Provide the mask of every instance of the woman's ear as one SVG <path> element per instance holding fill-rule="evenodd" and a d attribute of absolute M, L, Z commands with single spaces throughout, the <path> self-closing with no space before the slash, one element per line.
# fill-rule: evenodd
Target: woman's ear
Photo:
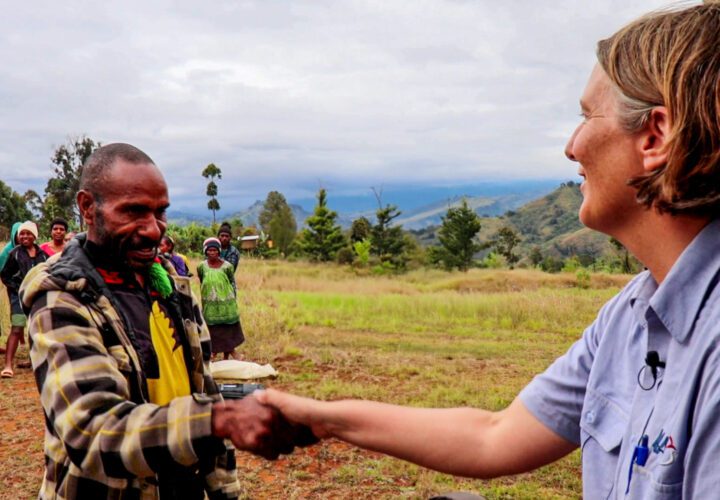
<path fill-rule="evenodd" d="M 642 134 L 641 152 L 643 159 L 643 167 L 645 171 L 649 173 L 662 167 L 666 164 L 668 155 L 667 151 L 667 147 L 670 131 L 670 123 L 667 108 L 663 106 L 658 106 L 651 110 Z"/>

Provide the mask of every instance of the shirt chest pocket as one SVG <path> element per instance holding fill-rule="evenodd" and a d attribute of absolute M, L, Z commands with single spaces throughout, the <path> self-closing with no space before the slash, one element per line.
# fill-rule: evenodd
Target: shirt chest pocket
<path fill-rule="evenodd" d="M 617 451 L 621 443 L 628 424 L 628 417 L 616 406 L 601 394 L 589 389 L 583 407 L 583 411 L 580 423 L 583 447 L 584 448 L 588 438 L 594 439 L 606 453 Z"/>
<path fill-rule="evenodd" d="M 621 409 L 602 395 L 592 390 L 588 390 L 584 404 L 580 422 L 582 454 L 584 494 L 586 498 L 607 498 L 612 494 L 621 445 L 628 423 L 628 418 Z"/>

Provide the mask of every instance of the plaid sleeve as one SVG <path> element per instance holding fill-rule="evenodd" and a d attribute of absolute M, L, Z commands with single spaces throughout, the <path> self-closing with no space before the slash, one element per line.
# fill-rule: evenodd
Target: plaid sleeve
<path fill-rule="evenodd" d="M 105 319 L 96 310 L 81 303 L 70 293 L 51 291 L 36 297 L 29 319 L 29 332 L 32 339 L 31 356 L 41 401 L 50 429 L 65 448 L 57 453 L 66 454 L 71 461 L 85 473 L 99 480 L 110 478 L 149 477 L 161 472 L 170 472 L 194 465 L 204 456 L 221 454 L 225 451 L 221 441 L 211 435 L 211 401 L 197 401 L 191 396 L 174 399 L 169 405 L 137 404 L 130 401 L 129 377 L 134 376 L 131 369 L 132 363 L 124 346 L 103 341 Z"/>
<path fill-rule="evenodd" d="M 226 255 L 225 260 L 229 262 L 233 267 L 233 271 L 236 270 L 239 263 L 239 257 L 240 259 L 239 251 L 231 244 L 229 250 Z"/>

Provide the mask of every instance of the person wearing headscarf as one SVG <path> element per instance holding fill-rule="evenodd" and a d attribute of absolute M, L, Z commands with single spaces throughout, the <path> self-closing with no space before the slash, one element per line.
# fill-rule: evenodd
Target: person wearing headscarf
<path fill-rule="evenodd" d="M 173 266 L 179 276 L 188 276 L 188 268 L 185 260 L 180 255 L 175 253 L 174 249 L 175 245 L 173 239 L 169 236 L 166 235 L 162 237 L 159 247 L 159 250 L 162 254 Z"/>
<path fill-rule="evenodd" d="M 8 242 L 0 253 L 0 271 L 4 267 L 10 252 L 18 243 L 17 235 L 21 222 L 15 222 L 11 229 L 10 238 Z"/>
<path fill-rule="evenodd" d="M 17 237 L 18 229 L 22 222 L 15 222 L 12 226 L 8 243 L 4 247 L 0 254 L 0 272 L 5 264 L 9 255 L 11 250 L 17 246 L 18 242 Z M 10 304 L 10 293 L 8 289 L 6 290 L 8 297 L 8 304 Z M 2 347 L 0 347 L 0 354 L 5 354 L 6 350 Z M 2 335 L 2 331 L 0 328 L 0 335 Z"/>
<path fill-rule="evenodd" d="M 235 349 L 245 341 L 240 321 L 237 302 L 237 289 L 234 277 L 234 270 L 231 264 L 220 257 L 221 241 L 217 238 L 212 237 L 205 240 L 203 244 L 203 252 L 207 258 L 198 266 L 197 271 L 201 286 L 202 312 L 210 332 L 213 357 L 218 353 L 223 353 L 225 359 L 242 359 Z"/>
<path fill-rule="evenodd" d="M 24 332 L 27 321 L 18 296 L 20 285 L 27 274 L 34 266 L 47 260 L 48 256 L 35 242 L 38 236 L 37 225 L 31 221 L 26 221 L 18 226 L 18 245 L 10 251 L 7 260 L 0 273 L 0 277 L 7 288 L 11 307 L 11 330 L 6 343 L 5 364 L 0 376 L 4 378 L 12 378 L 14 374 L 14 359 L 19 343 L 24 340 Z"/>

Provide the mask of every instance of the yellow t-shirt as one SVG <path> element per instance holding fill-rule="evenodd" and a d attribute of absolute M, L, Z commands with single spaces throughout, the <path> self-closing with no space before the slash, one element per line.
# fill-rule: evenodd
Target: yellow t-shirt
<path fill-rule="evenodd" d="M 157 360 L 159 374 L 157 378 L 147 378 L 149 395 L 151 402 L 161 405 L 168 404 L 173 398 L 190 395 L 190 385 L 187 367 L 185 363 L 183 347 L 176 335 L 170 320 L 159 306 L 158 302 L 154 300 L 149 320 L 149 326 L 151 338 Z"/>

